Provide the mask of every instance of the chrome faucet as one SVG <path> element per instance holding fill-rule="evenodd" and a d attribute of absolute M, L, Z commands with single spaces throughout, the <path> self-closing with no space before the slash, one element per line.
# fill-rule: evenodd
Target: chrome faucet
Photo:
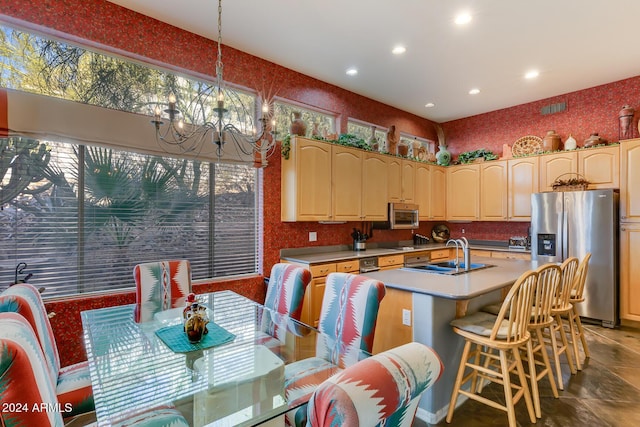
<path fill-rule="evenodd" d="M 456 259 L 455 264 L 457 270 L 460 266 L 459 259 L 459 249 L 462 248 L 464 260 L 464 269 L 469 271 L 470 267 L 470 250 L 468 240 L 464 237 L 458 239 L 449 239 L 446 244 L 447 248 L 451 242 L 456 245 Z"/>
<path fill-rule="evenodd" d="M 455 244 L 456 248 L 456 259 L 455 263 L 456 271 L 459 267 L 459 246 L 461 242 L 460 240 L 449 239 L 446 244 L 446 247 L 449 247 L 450 243 L 451 243 Z"/>
<path fill-rule="evenodd" d="M 464 258 L 464 266 L 465 270 L 469 270 L 471 265 L 470 260 L 470 252 L 469 243 L 466 237 L 462 237 L 458 240 L 463 250 Z"/>

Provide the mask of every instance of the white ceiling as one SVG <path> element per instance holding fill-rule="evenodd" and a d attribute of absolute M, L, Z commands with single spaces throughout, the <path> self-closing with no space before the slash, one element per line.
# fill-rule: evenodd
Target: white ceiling
<path fill-rule="evenodd" d="M 640 75 L 640 0 L 267 0 L 225 0 L 223 4 L 222 39 L 224 44 L 332 84 L 437 122 L 443 122 L 512 106 Z M 217 40 L 217 0 L 110 0 L 115 3 L 213 40 Z M 464 9 L 473 15 L 471 23 L 464 27 L 456 26 L 453 21 L 456 14 Z M 399 42 L 408 48 L 403 56 L 392 56 L 391 49 Z M 524 80 L 523 75 L 531 69 L 539 69 L 540 75 L 536 80 Z M 360 73 L 353 78 L 344 74 L 348 67 L 357 67 Z M 472 96 L 467 92 L 474 87 L 480 89 L 480 94 Z M 427 102 L 436 103 L 434 108 L 424 108 Z M 631 94 L 630 104 L 640 95 Z"/>

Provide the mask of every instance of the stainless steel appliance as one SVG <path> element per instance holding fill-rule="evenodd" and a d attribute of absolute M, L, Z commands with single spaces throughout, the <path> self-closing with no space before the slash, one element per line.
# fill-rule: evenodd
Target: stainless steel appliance
<path fill-rule="evenodd" d="M 368 257 L 366 258 L 361 258 L 359 262 L 359 272 L 362 273 L 367 273 L 377 271 L 380 269 L 378 265 L 378 258 L 376 257 Z"/>
<path fill-rule="evenodd" d="M 618 221 L 618 193 L 611 189 L 597 190 L 538 193 L 532 195 L 531 251 L 533 260 L 541 262 L 562 262 L 568 257 L 575 256 L 581 260 L 587 252 L 592 253 L 585 288 L 585 301 L 577 306 L 581 317 L 601 321 L 603 326 L 614 327 L 618 322 Z"/>
<path fill-rule="evenodd" d="M 388 220 L 380 222 L 373 222 L 373 228 L 380 229 L 417 229 L 419 226 L 419 213 L 417 204 L 399 203 L 392 203 L 394 202 L 388 204 Z"/>

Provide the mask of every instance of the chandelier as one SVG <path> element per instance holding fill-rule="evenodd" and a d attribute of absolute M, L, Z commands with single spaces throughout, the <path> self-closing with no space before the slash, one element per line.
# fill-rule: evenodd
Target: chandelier
<path fill-rule="evenodd" d="M 267 101 L 258 97 L 257 107 L 261 106 L 262 115 L 257 119 L 260 125 L 254 126 L 254 118 L 253 109 L 247 107 L 238 97 L 225 103 L 225 91 L 223 78 L 222 45 L 222 0 L 218 0 L 218 29 L 216 71 L 214 94 L 216 99 L 212 106 L 202 100 L 208 101 L 213 95 L 199 93 L 193 103 L 199 106 L 198 114 L 192 115 L 206 118 L 202 124 L 186 123 L 180 110 L 176 108 L 177 98 L 172 92 L 168 97 L 167 108 L 161 109 L 159 105 L 155 106 L 154 119 L 150 122 L 155 126 L 157 143 L 165 148 L 170 147 L 178 148 L 182 153 L 193 152 L 200 153 L 207 143 L 211 143 L 215 148 L 218 159 L 222 158 L 225 145 L 233 145 L 239 154 L 252 157 L 264 166 L 268 157 L 275 152 L 276 133 L 268 130 L 269 105 Z M 165 128 L 165 120 L 169 120 Z M 270 133 L 272 138 L 267 138 Z"/>

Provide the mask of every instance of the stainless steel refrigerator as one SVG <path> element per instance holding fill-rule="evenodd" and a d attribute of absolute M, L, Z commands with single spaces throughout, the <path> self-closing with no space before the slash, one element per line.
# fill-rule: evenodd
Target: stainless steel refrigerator
<path fill-rule="evenodd" d="M 536 193 L 532 195 L 531 247 L 533 260 L 541 262 L 561 262 L 573 256 L 581 260 L 587 252 L 592 253 L 585 288 L 585 301 L 577 306 L 581 317 L 601 322 L 603 326 L 614 327 L 618 322 L 618 193 L 611 189 L 580 191 Z"/>

